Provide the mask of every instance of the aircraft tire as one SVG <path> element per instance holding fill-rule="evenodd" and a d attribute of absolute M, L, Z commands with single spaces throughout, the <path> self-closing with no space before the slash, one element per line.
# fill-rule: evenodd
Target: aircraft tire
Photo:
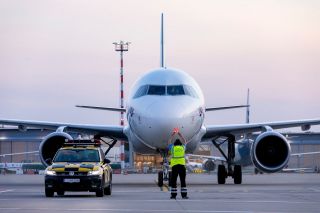
<path fill-rule="evenodd" d="M 158 173 L 158 186 L 161 187 L 163 186 L 163 173 L 164 172 L 160 171 Z"/>
<path fill-rule="evenodd" d="M 240 165 L 235 165 L 234 168 L 234 172 L 233 176 L 234 180 L 234 184 L 241 184 L 242 182 L 242 170 Z"/>
<path fill-rule="evenodd" d="M 168 181 L 168 186 L 171 187 L 172 185 L 172 171 L 169 171 L 169 172 L 168 176 L 169 174 Z"/>
<path fill-rule="evenodd" d="M 224 165 L 219 165 L 218 168 L 218 174 L 217 172 L 218 180 L 218 184 L 225 184 L 226 178 L 226 169 Z"/>

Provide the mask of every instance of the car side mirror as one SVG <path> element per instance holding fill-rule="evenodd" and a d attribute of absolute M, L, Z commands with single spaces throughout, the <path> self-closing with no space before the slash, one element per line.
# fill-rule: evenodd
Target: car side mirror
<path fill-rule="evenodd" d="M 111 162 L 109 159 L 105 158 L 104 161 L 105 164 L 110 164 Z"/>
<path fill-rule="evenodd" d="M 52 159 L 50 158 L 46 159 L 45 162 L 49 165 L 53 164 L 52 163 Z"/>

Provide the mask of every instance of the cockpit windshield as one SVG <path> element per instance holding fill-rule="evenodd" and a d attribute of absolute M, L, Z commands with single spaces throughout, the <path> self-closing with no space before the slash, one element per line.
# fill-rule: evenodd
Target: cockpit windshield
<path fill-rule="evenodd" d="M 183 85 L 173 85 L 171 86 L 167 86 L 167 95 L 185 95 L 185 91 L 184 90 Z"/>
<path fill-rule="evenodd" d="M 143 85 L 145 86 L 142 86 L 138 89 L 133 98 L 138 98 L 147 94 L 149 86 L 147 85 Z"/>
<path fill-rule="evenodd" d="M 163 95 L 172 96 L 177 96 L 186 95 L 190 96 L 194 98 L 198 98 L 198 96 L 196 92 L 191 86 L 187 85 L 143 85 L 138 89 L 133 98 L 138 98 L 147 95 L 154 95 L 165 96 Z"/>
<path fill-rule="evenodd" d="M 146 94 L 151 95 L 165 95 L 166 93 L 166 87 L 164 86 L 153 85 L 149 85 L 148 93 Z"/>

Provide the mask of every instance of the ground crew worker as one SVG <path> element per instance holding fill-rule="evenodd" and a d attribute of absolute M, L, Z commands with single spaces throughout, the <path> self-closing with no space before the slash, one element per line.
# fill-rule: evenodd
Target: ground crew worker
<path fill-rule="evenodd" d="M 176 199 L 177 193 L 177 180 L 178 176 L 180 177 L 181 189 L 181 195 L 183 199 L 188 199 L 187 193 L 186 182 L 186 169 L 185 164 L 186 166 L 185 153 L 185 147 L 179 139 L 176 139 L 173 145 L 171 144 L 169 147 L 169 153 L 171 157 L 170 165 L 172 169 L 171 184 L 171 195 L 170 199 Z"/>

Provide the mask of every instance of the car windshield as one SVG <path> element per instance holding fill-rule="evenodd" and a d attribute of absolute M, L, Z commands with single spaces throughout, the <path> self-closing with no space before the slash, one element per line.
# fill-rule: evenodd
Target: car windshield
<path fill-rule="evenodd" d="M 98 162 L 100 161 L 99 157 L 99 153 L 98 150 L 90 149 L 63 149 L 58 151 L 55 157 L 54 162 Z"/>

